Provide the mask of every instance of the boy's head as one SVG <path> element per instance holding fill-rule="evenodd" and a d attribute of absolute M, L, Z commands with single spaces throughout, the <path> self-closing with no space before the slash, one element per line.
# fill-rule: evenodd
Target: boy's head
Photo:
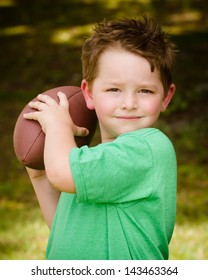
<path fill-rule="evenodd" d="M 83 46 L 82 55 L 83 78 L 87 80 L 87 81 L 90 86 L 98 74 L 99 58 L 108 48 L 114 47 L 121 48 L 125 50 L 141 56 L 147 59 L 151 67 L 151 71 L 154 71 L 155 67 L 157 68 L 160 74 L 165 94 L 173 81 L 172 74 L 175 53 L 174 50 L 174 45 L 170 42 L 165 34 L 161 30 L 159 25 L 151 19 L 144 17 L 143 20 L 123 20 L 104 22 L 98 24 L 94 29 L 94 34 L 87 40 Z"/>
<path fill-rule="evenodd" d="M 126 20 L 106 22 L 97 25 L 95 32 L 86 42 L 83 47 L 82 64 L 83 62 L 83 80 L 81 86 L 88 109 L 95 109 L 98 118 L 100 129 L 102 142 L 112 141 L 122 134 L 140 129 L 154 126 L 161 112 L 165 111 L 175 91 L 175 86 L 172 82 L 172 70 L 174 58 L 173 44 L 169 42 L 167 38 L 161 30 L 159 26 L 151 20 L 144 18 L 144 21 Z"/>

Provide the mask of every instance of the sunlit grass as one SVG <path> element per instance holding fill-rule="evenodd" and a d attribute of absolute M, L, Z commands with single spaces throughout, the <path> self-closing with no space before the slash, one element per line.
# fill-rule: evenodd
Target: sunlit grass
<path fill-rule="evenodd" d="M 10 207 L 11 203 L 4 202 L 3 206 L 1 202 L 0 211 L 1 220 L 0 225 L 1 229 L 0 234 L 0 259 L 7 259 L 11 260 L 18 259 L 45 259 L 45 251 L 47 243 L 48 233 L 48 229 L 43 220 L 41 216 L 40 211 L 37 206 L 31 205 L 28 204 L 14 207 Z"/>
<path fill-rule="evenodd" d="M 186 259 L 195 260 L 199 260 L 208 259 L 208 186 L 207 170 L 206 165 L 195 164 L 192 162 L 188 162 L 185 164 L 180 164 L 178 168 L 178 184 L 177 207 L 177 215 L 176 224 L 172 240 L 170 246 L 170 259 L 177 259 L 182 260 Z"/>
<path fill-rule="evenodd" d="M 208 259 L 208 222 L 204 221 L 200 222 L 196 221 L 196 223 L 191 223 L 187 222 L 182 224 L 176 224 L 176 225 L 172 240 L 170 244 L 170 259 L 175 260 L 203 260 Z"/>
<path fill-rule="evenodd" d="M 11 7 L 15 5 L 14 1 L 12 0 L 0 0 L 0 7 Z"/>
<path fill-rule="evenodd" d="M 0 235 L 0 259 L 16 260 L 21 259 L 45 259 L 45 253 L 49 231 L 43 220 L 42 216 L 32 188 L 26 175 L 27 174 L 20 174 L 19 178 L 13 179 L 0 185 Z"/>
<path fill-rule="evenodd" d="M 23 25 L 17 25 L 19 26 L 15 26 L 3 28 L 0 31 L 0 36 L 13 36 L 26 34 L 34 32 L 33 28 L 29 27 L 31 26 Z"/>
<path fill-rule="evenodd" d="M 72 28 L 57 29 L 53 31 L 51 38 L 51 42 L 57 44 L 62 44 L 66 43 L 69 44 L 73 43 L 73 45 L 80 46 L 83 42 L 83 37 L 86 33 L 90 33 L 90 32 L 92 28 L 92 24 L 89 24 L 81 26 L 76 26 Z"/>

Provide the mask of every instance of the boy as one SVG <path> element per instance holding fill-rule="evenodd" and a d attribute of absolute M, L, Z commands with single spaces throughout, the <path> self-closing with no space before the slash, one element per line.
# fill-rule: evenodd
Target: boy
<path fill-rule="evenodd" d="M 96 111 L 99 123 L 102 143 L 95 147 L 90 148 L 86 146 L 77 149 L 74 136 L 85 136 L 88 132 L 85 128 L 81 128 L 74 125 L 68 112 L 68 102 L 64 94 L 59 92 L 59 105 L 48 96 L 39 95 L 39 102 L 31 102 L 30 106 L 38 111 L 33 113 L 25 114 L 25 118 L 39 121 L 46 135 L 44 155 L 45 171 L 36 171 L 28 168 L 28 172 L 38 198 L 45 219 L 51 229 L 47 252 L 47 259 L 107 259 L 111 260 L 132 259 L 168 259 L 168 247 L 173 231 L 175 220 L 176 198 L 176 159 L 172 144 L 164 134 L 154 127 L 160 113 L 165 111 L 175 91 L 175 86 L 172 80 L 172 70 L 174 58 L 174 48 L 157 24 L 145 17 L 143 20 L 125 20 L 104 22 L 96 26 L 94 34 L 84 43 L 82 56 L 83 74 L 83 80 L 81 86 L 88 108 Z"/>

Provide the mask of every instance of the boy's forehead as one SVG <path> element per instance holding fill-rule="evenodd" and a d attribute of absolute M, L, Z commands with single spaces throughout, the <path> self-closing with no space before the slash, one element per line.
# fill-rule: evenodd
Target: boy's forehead
<path fill-rule="evenodd" d="M 130 84 L 137 86 L 156 88 L 161 87 L 162 85 L 161 77 L 159 72 L 156 67 L 152 72 L 149 61 L 141 55 L 133 53 L 123 50 L 115 48 L 110 48 L 104 52 L 100 58 L 97 69 L 97 74 L 95 78 L 98 78 L 102 83 L 107 84 L 113 86 L 120 86 Z"/>
<path fill-rule="evenodd" d="M 141 55 L 140 53 L 132 52 L 121 47 L 120 46 L 114 47 L 112 47 L 112 46 L 107 48 L 103 51 L 98 59 L 98 63 L 100 67 L 105 66 L 106 66 L 106 60 L 108 63 L 111 62 L 113 63 L 112 59 L 113 60 L 117 60 L 118 66 L 123 63 L 124 57 L 125 55 L 125 58 L 128 54 L 128 60 L 130 60 L 130 57 L 134 59 L 136 59 L 137 58 L 146 62 L 146 65 L 151 68 L 150 61 L 149 63 L 148 59 Z"/>
<path fill-rule="evenodd" d="M 135 68 L 135 71 L 139 69 L 143 72 L 155 74 L 157 72 L 159 72 L 156 66 L 152 72 L 150 61 L 149 63 L 148 59 L 141 55 L 137 53 L 131 52 L 124 49 L 118 48 L 107 48 L 100 56 L 98 62 L 98 69 L 101 71 L 107 69 L 107 71 L 112 70 L 117 70 L 117 72 L 125 70 L 125 72 L 134 71 Z"/>

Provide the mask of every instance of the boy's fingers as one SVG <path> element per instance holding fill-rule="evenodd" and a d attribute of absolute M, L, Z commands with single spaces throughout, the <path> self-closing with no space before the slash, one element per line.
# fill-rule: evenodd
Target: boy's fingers
<path fill-rule="evenodd" d="M 76 130 L 74 136 L 78 136 L 83 137 L 87 136 L 89 134 L 89 130 L 87 128 L 81 127 L 76 126 Z"/>
<path fill-rule="evenodd" d="M 38 101 L 33 101 L 29 102 L 29 107 L 39 111 L 42 111 L 45 107 L 45 103 Z"/>
<path fill-rule="evenodd" d="M 62 92 L 58 92 L 57 94 L 59 98 L 59 105 L 63 108 L 67 110 L 69 110 L 69 102 L 66 95 Z M 74 124 L 75 128 L 74 136 L 78 136 L 83 137 L 87 136 L 89 134 L 89 130 L 87 128 L 83 127 L 80 127 L 75 125 Z"/>
<path fill-rule="evenodd" d="M 38 120 L 39 114 L 38 110 L 37 112 L 25 113 L 23 115 L 24 118 L 30 120 Z"/>
<path fill-rule="evenodd" d="M 60 103 L 59 101 L 60 106 L 66 109 L 69 109 L 69 104 L 68 100 L 66 96 L 63 92 L 58 92 L 57 94 L 59 98 Z"/>
<path fill-rule="evenodd" d="M 43 94 L 39 94 L 37 97 L 39 101 L 40 101 L 44 103 L 49 105 L 53 105 L 57 103 L 53 98 L 47 95 Z"/>

